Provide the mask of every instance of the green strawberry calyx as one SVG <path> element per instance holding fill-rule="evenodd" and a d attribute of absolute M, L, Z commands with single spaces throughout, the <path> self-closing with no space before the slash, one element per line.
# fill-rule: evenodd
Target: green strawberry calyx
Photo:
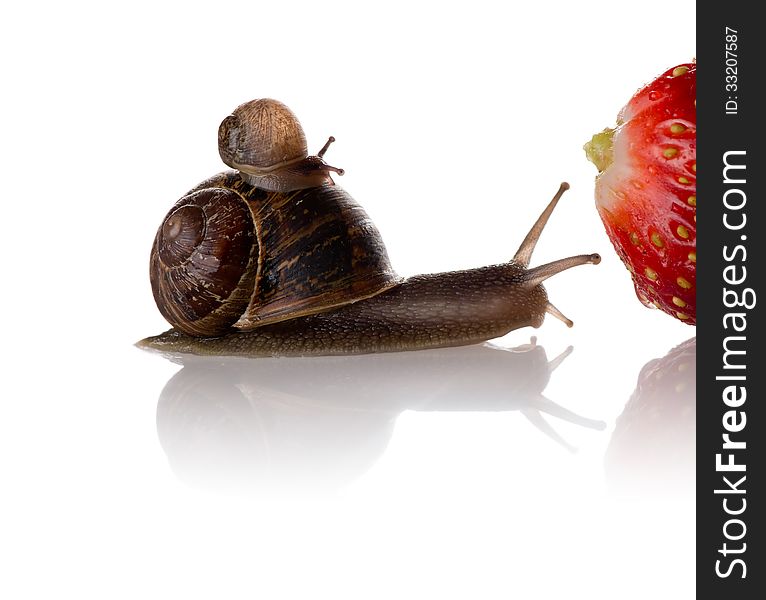
<path fill-rule="evenodd" d="M 591 137 L 593 138 L 583 146 L 587 157 L 597 168 L 599 173 L 603 173 L 613 162 L 613 138 L 616 130 L 611 128 L 607 128 Z"/>

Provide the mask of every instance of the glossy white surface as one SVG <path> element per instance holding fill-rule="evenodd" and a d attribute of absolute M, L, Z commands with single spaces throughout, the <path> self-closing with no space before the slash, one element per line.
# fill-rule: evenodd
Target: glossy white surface
<path fill-rule="evenodd" d="M 332 2 L 200 7 L 139 2 L 120 10 L 95 3 L 43 4 L 1 9 L 4 93 L 0 100 L 4 183 L 3 374 L 0 407 L 0 598 L 588 598 L 692 598 L 694 593 L 694 372 L 673 363 L 664 388 L 656 381 L 632 404 L 631 419 L 619 421 L 644 365 L 695 335 L 694 329 L 641 306 L 600 225 L 592 200 L 594 170 L 580 150 L 592 133 L 612 123 L 617 111 L 643 82 L 694 54 L 694 4 L 649 1 L 639 13 L 611 2 L 543 3 L 500 11 L 492 2 L 432 7 L 393 3 L 375 10 Z M 601 252 L 602 265 L 576 268 L 546 283 L 552 302 L 576 322 L 572 330 L 550 317 L 540 329 L 516 331 L 493 343 L 508 348 L 537 344 L 516 351 L 479 347 L 376 357 L 242 361 L 193 360 L 181 366 L 131 344 L 166 327 L 152 302 L 146 270 L 150 244 L 162 216 L 185 190 L 221 168 L 215 148 L 216 125 L 236 104 L 256 96 L 277 96 L 299 114 L 313 149 L 335 135 L 328 161 L 347 170 L 339 182 L 361 202 L 379 225 L 395 265 L 402 275 L 490 264 L 508 259 L 562 179 L 572 184 L 544 233 L 532 264 L 584 252 Z M 574 349 L 548 377 L 543 362 L 566 353 Z"/>

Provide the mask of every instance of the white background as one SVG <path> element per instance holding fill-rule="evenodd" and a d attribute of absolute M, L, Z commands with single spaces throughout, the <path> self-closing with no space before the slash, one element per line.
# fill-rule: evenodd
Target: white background
<path fill-rule="evenodd" d="M 645 363 L 694 335 L 694 329 L 641 306 L 603 231 L 592 199 L 595 170 L 581 150 L 644 82 L 695 54 L 694 2 L 538 2 L 519 7 L 490 2 L 370 4 L 295 0 L 288 2 L 144 3 L 31 2 L 0 8 L 1 106 L 3 375 L 0 414 L 0 597 L 6 598 L 569 598 L 694 597 L 693 463 L 677 462 L 693 444 L 693 395 L 673 453 L 648 436 L 609 477 L 604 464 L 612 432 Z M 222 169 L 216 150 L 217 125 L 237 104 L 263 95 L 282 99 L 301 119 L 314 152 L 331 133 L 337 138 L 326 159 L 347 171 L 338 182 L 362 203 L 381 228 L 393 263 L 402 275 L 479 266 L 508 259 L 562 179 L 572 184 L 542 237 L 533 265 L 582 252 L 601 252 L 604 262 L 560 274 L 546 285 L 552 301 L 576 323 L 572 330 L 550 317 L 539 330 L 519 330 L 494 343 L 509 347 L 527 344 L 533 334 L 551 359 L 573 345 L 574 351 L 551 376 L 544 395 L 567 409 L 606 423 L 601 432 L 545 417 L 576 453 L 543 434 L 518 411 L 537 395 L 518 391 L 527 381 L 502 383 L 504 369 L 468 368 L 480 349 L 450 356 L 464 388 L 455 393 L 437 376 L 419 375 L 419 360 L 441 364 L 442 354 L 392 366 L 374 357 L 327 366 L 295 359 L 252 368 L 288 374 L 286 388 L 272 380 L 265 388 L 240 365 L 234 382 L 211 376 L 208 384 L 175 397 L 161 391 L 180 366 L 132 347 L 136 340 L 167 328 L 153 304 L 147 276 L 148 253 L 156 228 L 173 202 L 195 183 Z M 336 372 L 337 397 L 311 378 Z M 658 429 L 667 430 L 662 403 L 652 410 Z M 383 367 L 393 369 L 388 385 L 378 386 Z M 436 410 L 447 398 L 456 410 Z"/>

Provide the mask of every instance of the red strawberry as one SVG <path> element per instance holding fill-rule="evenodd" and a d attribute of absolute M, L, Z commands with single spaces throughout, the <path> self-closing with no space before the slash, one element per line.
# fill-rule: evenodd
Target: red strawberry
<path fill-rule="evenodd" d="M 585 147 L 586 155 L 600 169 L 596 181 L 596 205 L 607 232 L 618 254 L 631 273 L 638 297 L 647 306 L 653 305 L 688 324 L 696 323 L 696 63 L 687 63 L 672 68 L 638 91 L 618 115 L 616 128 L 597 133 Z"/>

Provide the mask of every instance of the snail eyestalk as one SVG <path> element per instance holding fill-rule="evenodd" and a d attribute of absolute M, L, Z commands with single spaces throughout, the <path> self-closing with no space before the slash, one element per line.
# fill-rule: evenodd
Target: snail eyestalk
<path fill-rule="evenodd" d="M 320 158 L 322 158 L 328 149 L 331 144 L 337 140 L 333 137 L 335 136 L 330 136 L 327 141 L 317 154 Z"/>
<path fill-rule="evenodd" d="M 327 141 L 317 154 L 318 158 L 322 159 L 322 169 L 326 171 L 330 171 L 335 173 L 340 176 L 344 176 L 345 170 L 341 168 L 334 167 L 325 163 L 323 157 L 326 152 L 331 144 L 337 140 L 333 137 L 335 136 L 330 136 Z"/>
<path fill-rule="evenodd" d="M 324 164 L 323 168 L 327 171 L 331 171 L 337 174 L 337 175 L 342 176 L 346 173 L 344 169 L 335 167 L 330 165 Z"/>
<path fill-rule="evenodd" d="M 524 267 L 528 266 L 533 252 L 543 230 L 546 224 L 562 195 L 571 186 L 566 182 L 562 182 L 558 190 L 529 232 L 519 247 L 514 256 L 513 261 Z"/>
<path fill-rule="evenodd" d="M 557 260 L 547 264 L 530 269 L 525 273 L 524 278 L 525 284 L 531 287 L 539 285 L 547 279 L 559 273 L 576 266 L 587 264 L 599 264 L 601 260 L 600 254 L 589 254 L 579 255 Z"/>
<path fill-rule="evenodd" d="M 574 325 L 573 321 L 565 316 L 560 310 L 555 307 L 552 303 L 548 302 L 546 306 L 546 313 L 551 315 L 563 322 L 566 326 L 570 328 Z"/>

